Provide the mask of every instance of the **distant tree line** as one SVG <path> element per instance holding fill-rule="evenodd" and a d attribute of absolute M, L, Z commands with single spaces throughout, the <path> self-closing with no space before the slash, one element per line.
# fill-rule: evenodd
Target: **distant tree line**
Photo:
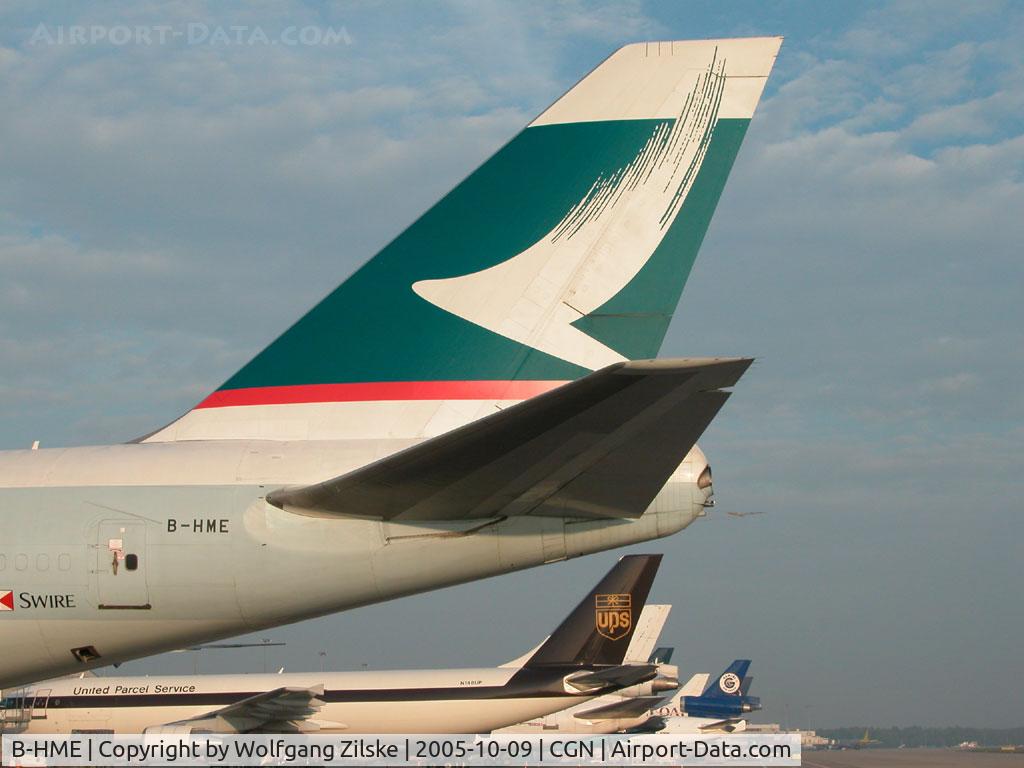
<path fill-rule="evenodd" d="M 866 729 L 871 739 L 880 742 L 879 746 L 895 748 L 904 745 L 908 747 L 953 747 L 965 742 L 977 742 L 979 746 L 999 747 L 1006 745 L 1024 745 L 1024 727 L 998 729 L 954 726 L 946 727 L 923 727 L 919 726 L 903 727 L 858 726 L 828 729 L 820 729 L 816 732 L 821 736 L 843 742 L 853 742 L 862 739 Z"/>

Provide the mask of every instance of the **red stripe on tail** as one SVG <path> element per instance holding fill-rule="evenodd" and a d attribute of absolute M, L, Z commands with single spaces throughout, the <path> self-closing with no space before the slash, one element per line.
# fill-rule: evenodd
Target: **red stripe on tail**
<path fill-rule="evenodd" d="M 565 381 L 528 381 L 520 380 L 502 381 L 487 380 L 479 381 L 368 382 L 277 386 L 216 391 L 198 404 L 196 409 L 232 406 L 404 400 L 524 400 L 563 385 Z"/>

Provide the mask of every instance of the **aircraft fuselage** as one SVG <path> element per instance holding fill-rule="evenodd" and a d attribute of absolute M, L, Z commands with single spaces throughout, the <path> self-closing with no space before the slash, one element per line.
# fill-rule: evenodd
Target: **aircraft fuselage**
<path fill-rule="evenodd" d="M 13 733 L 69 733 L 74 730 L 108 731 L 113 733 L 188 732 L 192 724 L 180 722 L 204 716 L 258 694 L 280 688 L 309 689 L 320 687 L 318 711 L 302 724 L 310 730 L 322 732 L 375 733 L 485 733 L 520 720 L 540 716 L 595 698 L 564 685 L 563 678 L 579 668 L 537 670 L 500 668 L 229 675 L 201 675 L 186 677 L 88 677 L 47 681 L 7 697 L 8 705 L 18 704 L 19 710 L 9 709 L 7 720 Z M 212 717 L 194 725 L 200 731 L 234 732 L 237 724 Z M 22 714 L 19 724 L 13 715 Z"/>
<path fill-rule="evenodd" d="M 696 480 L 707 464 L 695 447 L 641 519 L 601 521 L 527 516 L 448 523 L 401 523 L 351 517 L 312 517 L 281 510 L 263 500 L 270 489 L 337 476 L 408 446 L 412 441 L 358 440 L 331 442 L 212 441 L 0 452 L 0 648 L 0 689 L 382 601 L 661 537 L 684 528 L 700 514 L 710 489 L 699 489 Z"/>

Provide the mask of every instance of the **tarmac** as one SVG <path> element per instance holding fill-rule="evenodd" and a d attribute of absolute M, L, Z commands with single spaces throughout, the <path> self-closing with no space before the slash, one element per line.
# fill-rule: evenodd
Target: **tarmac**
<path fill-rule="evenodd" d="M 870 748 L 858 750 L 820 751 L 802 751 L 802 766 L 810 768 L 1024 768 L 1024 754 L 975 752 L 953 749 L 877 749 Z"/>

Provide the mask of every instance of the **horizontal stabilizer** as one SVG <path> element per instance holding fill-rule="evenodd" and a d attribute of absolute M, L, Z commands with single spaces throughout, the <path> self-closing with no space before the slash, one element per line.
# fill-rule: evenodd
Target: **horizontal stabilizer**
<path fill-rule="evenodd" d="M 566 684 L 582 692 L 599 690 L 611 687 L 619 689 L 627 688 L 650 680 L 657 676 L 657 667 L 653 665 L 625 665 L 603 669 L 593 672 L 589 672 L 572 675 L 566 679 Z"/>
<path fill-rule="evenodd" d="M 317 714 L 324 703 L 322 699 L 325 690 L 322 684 L 310 688 L 282 687 L 252 696 L 219 709 L 214 710 L 183 720 L 148 729 L 146 733 L 174 732 L 183 727 L 190 727 L 196 730 L 223 733 L 246 733 L 257 729 L 269 731 L 305 731 L 318 729 L 311 718 Z"/>
<path fill-rule="evenodd" d="M 625 698 L 613 703 L 574 713 L 575 718 L 588 721 L 633 718 L 639 717 L 657 705 L 664 699 L 660 696 L 641 696 Z"/>
<path fill-rule="evenodd" d="M 469 520 L 528 514 L 596 519 L 636 518 L 642 515 L 729 396 L 721 389 L 732 386 L 752 363 L 750 359 L 672 359 L 619 363 L 349 473 L 315 485 L 272 491 L 266 501 L 294 513 L 318 516 L 354 516 L 407 521 Z"/>
<path fill-rule="evenodd" d="M 702 732 L 707 732 L 713 730 L 728 733 L 732 733 L 746 730 L 746 720 L 727 720 L 711 725 L 702 727 Z"/>
<path fill-rule="evenodd" d="M 636 733 L 661 733 L 668 734 L 675 733 L 690 734 L 694 733 L 694 726 L 691 718 L 674 716 L 653 716 L 640 726 L 629 731 Z M 714 719 L 702 718 L 701 724 L 697 726 L 697 732 L 702 733 L 731 733 L 745 731 L 747 725 L 746 721 L 741 719 Z"/>

